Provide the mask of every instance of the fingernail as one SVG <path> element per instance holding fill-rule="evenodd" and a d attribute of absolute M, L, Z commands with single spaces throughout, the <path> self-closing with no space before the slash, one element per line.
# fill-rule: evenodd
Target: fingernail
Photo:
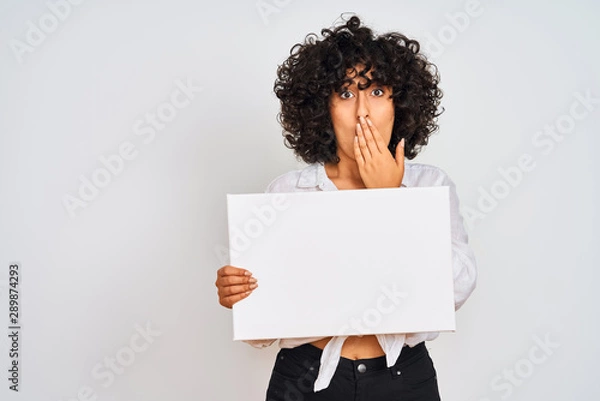
<path fill-rule="evenodd" d="M 250 284 L 249 288 L 252 289 L 253 289 L 257 288 L 257 284 Z"/>
<path fill-rule="evenodd" d="M 405 144 L 404 139 L 403 137 L 400 142 L 400 145 L 403 149 L 404 147 L 404 142 Z"/>
<path fill-rule="evenodd" d="M 245 271 L 244 274 L 246 276 L 250 276 L 253 274 L 249 271 Z"/>
<path fill-rule="evenodd" d="M 248 280 L 250 284 L 251 283 L 255 283 L 257 282 L 256 278 L 253 277 Z"/>

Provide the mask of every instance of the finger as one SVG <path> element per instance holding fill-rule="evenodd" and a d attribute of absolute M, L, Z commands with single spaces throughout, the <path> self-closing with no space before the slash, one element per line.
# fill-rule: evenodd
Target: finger
<path fill-rule="evenodd" d="M 374 138 L 370 128 L 367 123 L 365 118 L 361 116 L 359 119 L 360 121 L 361 128 L 363 132 L 367 146 L 372 156 L 376 155 L 380 152 Z"/>
<path fill-rule="evenodd" d="M 360 123 L 357 123 L 357 130 L 359 146 L 361 151 L 361 153 L 366 162 L 369 162 L 371 159 L 371 153 L 368 148 L 364 135 L 362 128 Z"/>
<path fill-rule="evenodd" d="M 219 288 L 226 287 L 230 287 L 233 285 L 253 284 L 258 281 L 253 277 L 243 276 L 223 276 L 217 278 L 217 281 L 215 281 L 215 285 Z"/>
<path fill-rule="evenodd" d="M 226 297 L 239 294 L 250 291 L 252 291 L 258 287 L 258 284 L 254 283 L 250 283 L 252 284 L 238 285 L 224 287 L 220 287 L 218 292 L 220 297 Z"/>
<path fill-rule="evenodd" d="M 397 144 L 396 149 L 396 155 L 395 159 L 398 166 L 404 166 L 404 157 L 405 159 L 404 152 L 404 143 L 405 141 L 403 137 L 400 142 Z"/>
<path fill-rule="evenodd" d="M 235 285 L 256 283 L 257 279 L 253 277 L 243 276 L 224 276 L 218 278 L 216 282 L 217 286 L 225 287 Z"/>
<path fill-rule="evenodd" d="M 230 265 L 226 265 L 222 267 L 217 271 L 218 276 L 227 276 L 231 275 L 240 276 L 251 276 L 252 274 L 251 272 L 245 269 L 236 267 Z"/>
<path fill-rule="evenodd" d="M 252 292 L 245 292 L 243 293 L 234 295 L 222 298 L 220 298 L 220 304 L 228 308 L 232 308 L 233 305 L 238 302 L 247 297 Z"/>
<path fill-rule="evenodd" d="M 371 119 L 367 117 L 366 120 L 368 128 L 369 127 L 372 134 L 373 139 L 377 146 L 378 151 L 382 153 L 387 149 L 387 146 L 384 141 L 383 138 L 377 128 L 374 124 Z"/>
<path fill-rule="evenodd" d="M 358 137 L 359 136 L 355 135 L 354 140 L 354 149 L 355 159 L 360 168 L 364 167 L 365 163 L 365 161 L 362 155 L 359 144 Z"/>

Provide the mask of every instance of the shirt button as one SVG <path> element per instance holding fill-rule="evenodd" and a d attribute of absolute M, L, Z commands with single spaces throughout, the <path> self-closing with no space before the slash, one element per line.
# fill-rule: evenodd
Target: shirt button
<path fill-rule="evenodd" d="M 360 363 L 357 367 L 358 372 L 363 373 L 365 373 L 367 369 L 365 364 Z"/>

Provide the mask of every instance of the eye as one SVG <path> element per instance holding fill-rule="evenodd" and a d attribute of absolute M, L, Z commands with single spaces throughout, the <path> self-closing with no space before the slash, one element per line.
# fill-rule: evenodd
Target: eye
<path fill-rule="evenodd" d="M 372 91 L 372 94 L 378 97 L 383 96 L 384 94 L 384 90 L 380 88 L 377 88 Z"/>
<path fill-rule="evenodd" d="M 342 90 L 340 93 L 340 97 L 343 99 L 348 99 L 354 96 L 352 92 L 348 90 Z"/>

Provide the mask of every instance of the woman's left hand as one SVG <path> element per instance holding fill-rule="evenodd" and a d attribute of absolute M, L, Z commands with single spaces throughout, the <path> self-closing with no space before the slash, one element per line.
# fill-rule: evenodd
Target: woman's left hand
<path fill-rule="evenodd" d="M 354 152 L 356 161 L 358 165 L 360 174 L 364 184 L 368 188 L 387 188 L 400 187 L 402 183 L 404 172 L 404 139 L 402 139 L 396 148 L 396 158 L 392 156 L 380 133 L 370 119 L 365 119 L 361 116 L 356 128 L 357 134 L 354 143 Z"/>

